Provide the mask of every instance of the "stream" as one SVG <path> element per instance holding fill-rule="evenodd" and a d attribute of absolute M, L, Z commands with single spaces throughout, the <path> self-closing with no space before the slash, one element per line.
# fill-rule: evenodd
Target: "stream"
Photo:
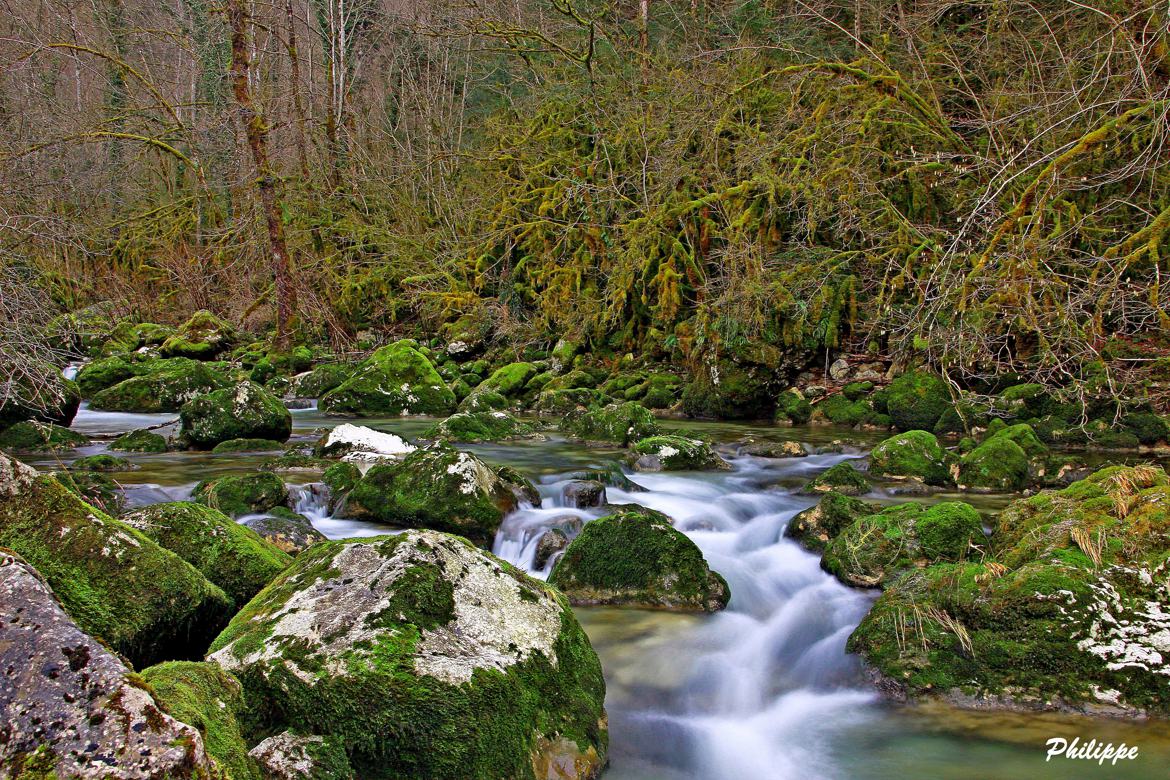
<path fill-rule="evenodd" d="M 645 491 L 607 490 L 610 503 L 638 503 L 666 513 L 702 549 L 711 566 L 727 579 L 733 595 L 727 611 L 710 616 L 599 607 L 575 610 L 600 657 L 608 685 L 611 761 L 605 780 L 732 780 L 830 778 L 1121 778 L 1165 777 L 1170 763 L 1170 727 L 1161 723 L 1134 723 L 1042 714 L 956 711 L 942 706 L 900 707 L 885 703 L 866 681 L 858 661 L 844 652 L 847 639 L 878 593 L 846 588 L 820 569 L 818 558 L 781 535 L 791 516 L 816 502 L 795 492 L 806 480 L 839 461 L 863 455 L 861 448 L 788 460 L 737 456 L 731 446 L 721 450 L 731 467 L 727 472 L 630 474 Z M 464 446 L 490 463 L 516 467 L 540 487 L 543 508 L 521 508 L 504 519 L 492 551 L 539 578 L 548 576 L 534 564 L 537 539 L 549 527 L 586 522 L 605 512 L 565 507 L 561 490 L 574 471 L 602 466 L 622 451 L 583 447 L 551 434 L 547 440 Z M 121 453 L 139 468 L 113 475 L 123 484 L 129 506 L 186 499 L 198 480 L 255 469 L 266 455 L 173 452 L 162 454 Z M 795 439 L 816 445 L 842 438 L 863 447 L 883 437 L 824 427 L 787 429 L 774 426 L 664 421 L 664 426 L 704 432 L 717 442 Z M 125 431 L 166 423 L 177 416 L 105 413 L 82 409 L 71 427 L 96 441 L 67 455 L 26 459 L 40 468 L 55 468 L 73 458 L 106 450 L 103 441 Z M 300 474 L 287 475 L 297 507 L 328 538 L 383 534 L 385 526 L 329 516 L 322 495 Z M 1112 766 L 1060 758 L 1045 762 L 1045 742 L 1053 736 L 1139 745 L 1139 758 Z M 339 421 L 311 409 L 293 410 L 293 444 L 307 445 Z M 424 417 L 357 421 L 411 440 L 433 422 Z M 1011 496 L 963 496 L 990 518 Z M 938 500 L 955 496 L 896 497 L 880 487 L 868 498 L 879 501 Z"/>

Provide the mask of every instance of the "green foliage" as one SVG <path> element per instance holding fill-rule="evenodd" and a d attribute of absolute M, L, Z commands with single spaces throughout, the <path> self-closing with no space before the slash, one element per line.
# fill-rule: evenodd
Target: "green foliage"
<path fill-rule="evenodd" d="M 811 419 L 813 411 L 810 403 L 799 393 L 793 390 L 785 390 L 779 397 L 777 401 L 776 416 L 777 421 L 787 421 L 797 425 L 805 424 Z"/>

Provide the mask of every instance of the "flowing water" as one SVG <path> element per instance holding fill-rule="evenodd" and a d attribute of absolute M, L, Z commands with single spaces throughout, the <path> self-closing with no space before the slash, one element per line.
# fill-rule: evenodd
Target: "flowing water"
<path fill-rule="evenodd" d="M 600 657 L 607 678 L 612 762 L 605 780 L 744 780 L 829 778 L 1142 778 L 1168 775 L 1170 731 L 1165 725 L 1079 719 L 1053 715 L 960 712 L 941 706 L 906 708 L 885 704 L 863 678 L 859 662 L 844 651 L 847 638 L 877 594 L 847 588 L 820 570 L 818 558 L 782 536 L 787 521 L 814 501 L 794 492 L 806 479 L 842 460 L 857 457 L 874 438 L 825 428 L 788 430 L 765 426 L 687 424 L 719 441 L 796 438 L 823 444 L 841 436 L 855 441 L 839 453 L 789 459 L 769 459 L 734 455 L 734 448 L 723 449 L 731 468 L 723 472 L 631 475 L 641 490 L 607 489 L 610 503 L 638 503 L 666 513 L 703 551 L 712 567 L 726 578 L 733 594 L 728 609 L 716 615 L 686 615 L 630 609 L 584 608 L 576 610 Z M 552 436 L 547 440 L 468 446 L 487 461 L 517 467 L 539 485 L 542 507 L 524 507 L 505 518 L 492 551 L 541 579 L 548 575 L 534 563 L 537 540 L 551 526 L 573 530 L 604 512 L 566 507 L 561 490 L 575 471 L 602 466 L 620 451 L 588 449 Z M 185 498 L 199 479 L 254 469 L 265 455 L 170 453 L 129 456 L 139 468 L 119 475 L 131 506 Z M 339 538 L 386 533 L 384 526 L 329 516 L 326 493 L 307 476 L 288 475 L 294 504 L 326 537 Z M 105 450 L 102 439 L 127 430 L 169 423 L 175 416 L 109 414 L 82 409 L 73 427 L 99 441 L 67 457 L 29 460 L 48 469 L 76 456 Z M 1139 759 L 1103 768 L 1090 761 L 1045 760 L 1045 741 L 1056 736 L 1139 745 Z M 308 444 L 337 422 L 312 409 L 294 410 L 294 444 Z M 362 423 L 412 439 L 431 423 L 427 419 L 362 420 Z M 992 513 L 1011 497 L 978 497 L 979 509 Z M 900 501 L 879 488 L 871 499 Z"/>

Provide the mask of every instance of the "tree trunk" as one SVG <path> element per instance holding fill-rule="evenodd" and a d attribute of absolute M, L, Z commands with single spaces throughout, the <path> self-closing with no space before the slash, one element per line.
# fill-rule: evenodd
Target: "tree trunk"
<path fill-rule="evenodd" d="M 250 22 L 245 0 L 228 0 L 227 11 L 231 33 L 231 70 L 233 90 L 257 174 L 256 183 L 267 225 L 271 264 L 274 276 L 277 308 L 276 321 L 276 346 L 282 349 L 288 346 L 290 325 L 296 311 L 296 293 L 291 279 L 290 262 L 283 229 L 282 209 L 276 189 L 275 175 L 268 154 L 268 129 L 254 104 L 249 83 L 250 58 L 248 43 Z"/>

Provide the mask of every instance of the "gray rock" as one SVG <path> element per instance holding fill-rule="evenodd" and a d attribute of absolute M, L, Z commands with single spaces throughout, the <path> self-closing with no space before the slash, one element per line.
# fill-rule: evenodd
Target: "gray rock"
<path fill-rule="evenodd" d="M 566 506 L 577 508 L 588 508 L 599 507 L 606 503 L 606 493 L 605 486 L 602 482 L 594 480 L 574 480 L 567 483 L 563 489 L 562 493 Z"/>
<path fill-rule="evenodd" d="M 210 777 L 213 769 L 198 731 L 162 712 L 150 693 L 132 680 L 125 664 L 84 632 L 65 614 L 47 583 L 36 570 L 14 555 L 0 552 L 0 602 L 6 606 L 0 619 L 0 665 L 5 679 L 0 687 L 0 768 L 1 777 L 42 776 L 38 771 L 50 766 L 56 777 L 132 780 L 163 777 L 175 780 Z"/>
<path fill-rule="evenodd" d="M 848 377 L 850 373 L 850 367 L 847 361 L 843 358 L 839 358 L 830 365 L 828 372 L 830 378 L 836 381 L 840 381 Z"/>
<path fill-rule="evenodd" d="M 305 736 L 286 731 L 261 741 L 248 753 L 255 760 L 266 780 L 347 780 L 353 776 L 343 747 L 335 741 L 318 736 Z"/>
<path fill-rule="evenodd" d="M 565 533 L 561 529 L 553 528 L 545 532 L 539 539 L 535 555 L 534 565 L 539 569 L 544 569 L 551 558 L 562 551 L 568 546 L 569 540 Z"/>
<path fill-rule="evenodd" d="M 241 523 L 250 528 L 267 541 L 290 555 L 296 555 L 310 546 L 327 538 L 314 527 L 308 517 L 283 507 L 276 507 L 268 515 L 246 519 Z"/>

